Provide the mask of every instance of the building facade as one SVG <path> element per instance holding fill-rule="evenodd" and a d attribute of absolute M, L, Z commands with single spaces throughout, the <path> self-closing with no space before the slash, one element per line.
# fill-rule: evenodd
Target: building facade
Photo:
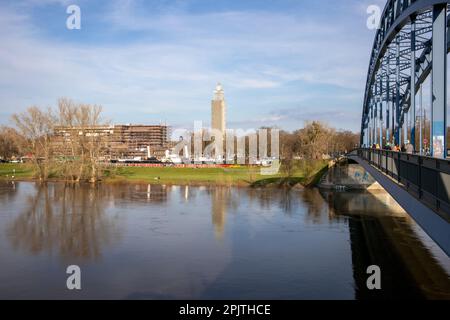
<path fill-rule="evenodd" d="M 220 131 L 224 136 L 226 132 L 226 104 L 224 96 L 224 91 L 222 86 L 219 82 L 216 87 L 211 105 L 211 129 Z"/>
<path fill-rule="evenodd" d="M 139 157 L 144 158 L 155 157 L 159 158 L 164 155 L 168 145 L 169 128 L 165 125 L 116 125 L 114 127 L 113 134 L 110 140 L 110 148 L 114 159 L 121 158 L 132 158 Z"/>
<path fill-rule="evenodd" d="M 56 153 L 61 156 L 66 156 L 72 153 L 70 149 L 74 147 L 81 137 L 94 137 L 101 141 L 101 152 L 102 158 L 110 160 L 119 159 L 134 159 L 138 158 L 145 159 L 153 157 L 162 158 L 165 154 L 165 152 L 169 146 L 169 134 L 170 128 L 166 125 L 134 125 L 129 124 L 125 125 L 113 125 L 89 127 L 84 128 L 78 127 L 59 127 L 55 128 L 53 139 L 53 146 Z"/>

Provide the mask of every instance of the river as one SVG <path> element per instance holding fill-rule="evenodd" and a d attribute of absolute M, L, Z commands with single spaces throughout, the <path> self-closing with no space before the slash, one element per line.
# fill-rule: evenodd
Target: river
<path fill-rule="evenodd" d="M 174 186 L 134 184 L 66 185 L 62 183 L 0 182 L 0 299 L 303 299 L 450 298 L 450 260 L 394 202 L 390 197 L 382 193 L 320 191 L 316 189 L 291 191 L 267 189 Z M 366 285 L 369 265 L 379 265 L 381 272 L 381 290 L 369 290 Z M 81 290 L 67 290 L 68 265 L 78 265 L 81 271 Z"/>

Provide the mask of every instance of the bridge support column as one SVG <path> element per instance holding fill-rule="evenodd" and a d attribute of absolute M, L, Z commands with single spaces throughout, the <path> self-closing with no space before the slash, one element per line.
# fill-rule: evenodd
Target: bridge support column
<path fill-rule="evenodd" d="M 377 127 L 376 110 L 376 105 L 372 99 L 372 112 L 373 130 L 373 143 L 376 144 L 377 144 Z"/>
<path fill-rule="evenodd" d="M 392 96 L 392 105 L 391 103 L 392 111 L 392 137 L 394 145 L 396 143 L 395 138 L 396 138 L 395 129 L 395 105 L 394 101 L 395 97 L 395 92 L 393 89 Z"/>
<path fill-rule="evenodd" d="M 375 143 L 381 145 L 381 136 L 379 135 L 380 131 L 381 123 L 378 114 L 379 110 L 378 99 L 379 99 L 378 94 L 379 96 L 378 87 L 378 79 L 374 85 L 374 97 L 373 99 L 374 109 L 375 107 L 374 112 L 375 130 L 375 134 L 376 140 L 375 138 Z"/>
<path fill-rule="evenodd" d="M 386 101 L 386 143 L 389 142 L 391 142 L 389 132 L 390 128 L 389 127 L 389 98 L 387 98 Z M 390 90 L 386 91 L 389 92 L 389 91 Z"/>
<path fill-rule="evenodd" d="M 447 4 L 441 4 L 433 6 L 432 55 L 432 130 L 432 139 L 431 148 L 432 156 L 444 159 L 447 155 L 446 130 L 447 132 L 446 117 L 446 89 L 447 49 L 447 29 L 446 25 L 447 17 Z"/>
<path fill-rule="evenodd" d="M 421 83 L 419 90 L 419 149 L 420 155 L 423 155 L 423 132 L 422 125 L 424 117 L 423 114 L 422 95 L 422 90 L 423 92 L 422 85 Z"/>
<path fill-rule="evenodd" d="M 367 123 L 365 130 L 364 128 L 364 142 L 363 142 L 366 147 L 369 147 L 370 146 L 369 135 L 369 128 Z"/>
<path fill-rule="evenodd" d="M 383 148 L 384 143 L 383 136 L 383 125 L 384 127 L 383 118 L 383 109 L 382 90 L 382 79 L 381 75 L 379 81 L 379 85 L 378 98 L 377 96 L 379 107 L 379 128 L 380 144 L 380 148 Z"/>
<path fill-rule="evenodd" d="M 390 59 L 388 58 L 386 62 L 386 100 L 385 98 L 386 105 L 385 103 L 386 113 L 385 123 L 386 133 L 386 143 L 390 142 Z M 389 55 L 389 50 L 388 53 Z"/>
<path fill-rule="evenodd" d="M 375 113 L 374 107 L 373 106 L 372 113 L 372 144 L 376 144 L 377 143 L 376 130 L 376 120 L 374 115 Z"/>
<path fill-rule="evenodd" d="M 372 105 L 370 105 L 369 113 L 368 118 L 369 116 L 368 126 L 369 136 L 369 147 L 372 147 L 373 143 L 373 122 L 372 115 L 373 117 Z"/>
<path fill-rule="evenodd" d="M 397 35 L 396 42 L 396 83 L 395 104 L 395 114 L 396 112 L 395 119 L 395 144 L 396 144 L 400 145 L 401 143 L 400 138 L 401 140 L 400 116 L 400 42 L 398 37 Z"/>
<path fill-rule="evenodd" d="M 411 128 L 411 134 L 410 139 L 411 139 L 410 143 L 413 145 L 413 149 L 416 150 L 416 138 L 415 140 L 416 133 L 416 92 L 415 88 L 416 78 L 416 20 L 414 16 L 411 20 L 411 57 L 410 55 L 411 63 L 411 70 L 410 93 L 410 106 Z"/>
<path fill-rule="evenodd" d="M 376 114 L 375 105 L 373 101 L 373 99 L 371 103 L 372 105 L 372 125 L 373 139 L 372 143 L 375 144 L 377 143 L 377 131 Z"/>
<path fill-rule="evenodd" d="M 383 111 L 383 107 L 381 99 L 381 97 L 380 96 L 379 109 L 379 129 L 380 143 L 380 147 L 382 148 L 384 144 L 383 133 L 383 114 L 382 116 Z"/>
<path fill-rule="evenodd" d="M 410 111 L 406 112 L 404 110 L 402 118 L 403 120 L 402 129 L 403 127 L 403 138 L 402 142 L 405 143 L 408 138 L 408 124 L 409 126 L 408 120 L 409 112 Z"/>

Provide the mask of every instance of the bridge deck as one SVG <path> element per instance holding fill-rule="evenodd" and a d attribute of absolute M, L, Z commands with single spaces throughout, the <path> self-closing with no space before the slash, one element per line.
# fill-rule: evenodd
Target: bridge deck
<path fill-rule="evenodd" d="M 415 197 L 406 190 L 403 187 L 390 177 L 386 175 L 376 168 L 371 165 L 365 160 L 356 155 L 349 155 L 348 158 L 353 160 L 360 164 L 399 204 L 443 250 L 450 257 L 450 223 L 440 216 L 435 211 Z"/>

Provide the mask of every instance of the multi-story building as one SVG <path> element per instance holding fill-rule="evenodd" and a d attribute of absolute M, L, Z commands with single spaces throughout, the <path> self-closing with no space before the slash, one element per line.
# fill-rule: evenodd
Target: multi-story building
<path fill-rule="evenodd" d="M 70 148 L 74 148 L 74 143 L 78 137 L 83 136 L 87 137 L 92 136 L 98 137 L 101 142 L 101 150 L 100 154 L 107 159 L 128 159 L 139 158 L 143 159 L 152 157 L 161 158 L 165 155 L 165 152 L 169 146 L 169 127 L 166 125 L 135 125 L 128 124 L 124 125 L 114 125 L 87 127 L 56 127 L 53 140 L 55 152 L 63 157 L 71 154 Z"/>
<path fill-rule="evenodd" d="M 165 125 L 116 125 L 113 130 L 114 132 L 110 140 L 110 147 L 112 154 L 112 158 L 156 157 L 159 158 L 163 157 L 168 146 L 168 142 L 169 128 Z"/>
<path fill-rule="evenodd" d="M 211 105 L 211 129 L 216 130 L 221 131 L 224 136 L 226 132 L 226 105 L 224 95 L 224 91 L 222 85 L 218 83 L 214 92 L 214 96 Z"/>

